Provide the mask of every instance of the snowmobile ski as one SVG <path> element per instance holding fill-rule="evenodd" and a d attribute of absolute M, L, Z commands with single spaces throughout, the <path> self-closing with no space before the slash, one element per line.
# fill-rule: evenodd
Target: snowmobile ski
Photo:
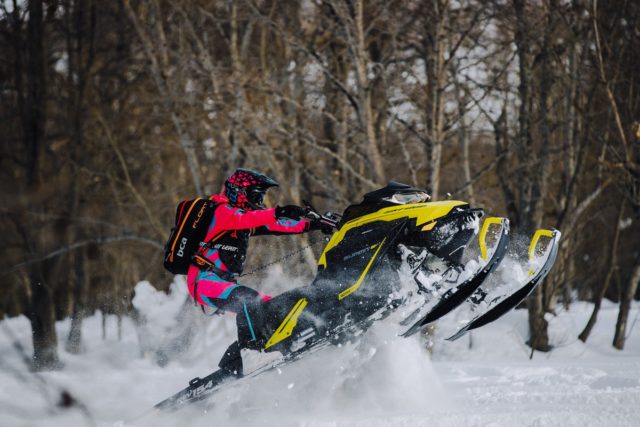
<path fill-rule="evenodd" d="M 411 325 L 401 336 L 408 337 L 415 333 L 427 324 L 436 320 L 445 315 L 457 307 L 462 303 L 478 289 L 486 279 L 495 269 L 500 264 L 505 254 L 508 243 L 509 221 L 505 218 L 496 218 L 494 217 L 485 219 L 479 238 L 482 258 L 486 260 L 487 256 L 486 237 L 489 226 L 493 224 L 500 226 L 500 233 L 494 246 L 493 252 L 489 260 L 470 278 L 446 292 L 439 300 L 437 304 Z"/>
<path fill-rule="evenodd" d="M 214 391 L 222 384 L 237 378 L 224 369 L 218 369 L 211 374 L 203 378 L 196 377 L 189 382 L 189 386 L 170 397 L 160 402 L 153 407 L 157 409 L 168 410 L 175 409 L 183 404 L 187 402 L 195 402 L 201 400 Z"/>
<path fill-rule="evenodd" d="M 297 360 L 304 355 L 310 354 L 331 344 L 327 341 L 317 342 L 312 348 L 308 348 L 303 352 L 293 353 L 269 364 L 257 368 L 250 372 L 240 376 L 234 375 L 223 369 L 219 369 L 207 376 L 202 378 L 197 377 L 191 380 L 188 386 L 179 392 L 155 405 L 154 408 L 162 410 L 174 410 L 186 404 L 194 403 L 205 400 L 225 386 L 229 386 L 236 385 L 246 380 L 257 376 L 261 374 Z"/>
<path fill-rule="evenodd" d="M 530 245 L 529 254 L 530 261 L 534 259 L 536 254 L 536 247 L 540 237 L 545 236 L 551 238 L 546 251 L 546 259 L 540 268 L 535 272 L 530 269 L 529 276 L 529 280 L 522 286 L 510 295 L 503 298 L 498 297 L 491 301 L 489 309 L 482 314 L 477 316 L 454 334 L 446 339 L 449 341 L 454 341 L 462 337 L 469 331 L 483 326 L 496 320 L 522 302 L 536 287 L 546 276 L 554 264 L 557 255 L 558 247 L 558 243 L 561 236 L 560 230 L 539 230 L 535 233 Z"/>

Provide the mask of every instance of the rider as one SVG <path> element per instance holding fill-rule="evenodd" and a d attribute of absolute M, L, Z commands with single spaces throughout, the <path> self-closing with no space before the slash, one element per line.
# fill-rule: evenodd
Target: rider
<path fill-rule="evenodd" d="M 296 234 L 318 229 L 324 232 L 330 232 L 326 225 L 320 222 L 300 219 L 307 212 L 306 208 L 294 205 L 278 206 L 274 208 L 266 208 L 263 203 L 266 192 L 269 188 L 279 186 L 276 181 L 259 172 L 247 169 L 238 169 L 225 181 L 224 194 L 213 194 L 210 199 L 217 205 L 206 235 L 205 242 L 194 258 L 195 263 L 190 266 L 187 277 L 188 289 L 196 302 L 218 310 L 235 312 L 238 329 L 238 341 L 229 348 L 219 366 L 223 368 L 231 364 L 230 370 L 242 372 L 240 348 L 261 348 L 261 338 L 256 330 L 260 322 L 259 316 L 261 303 L 270 300 L 271 296 L 237 283 L 236 278 L 242 271 L 247 249 L 249 237 L 254 235 L 281 234 Z"/>

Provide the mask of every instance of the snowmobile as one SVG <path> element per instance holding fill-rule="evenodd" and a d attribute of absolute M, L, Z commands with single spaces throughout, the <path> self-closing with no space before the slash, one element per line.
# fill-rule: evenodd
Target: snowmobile
<path fill-rule="evenodd" d="M 481 287 L 504 258 L 508 246 L 509 222 L 504 218 L 487 218 L 480 228 L 484 210 L 470 207 L 468 203 L 453 200 L 430 202 L 428 194 L 420 189 L 392 181 L 386 187 L 365 194 L 362 202 L 350 206 L 341 214 L 329 213 L 322 215 L 310 207 L 307 216 L 333 225 L 335 229 L 319 258 L 317 274 L 310 285 L 285 292 L 258 306 L 252 307 L 237 315 L 238 335 L 237 347 L 275 356 L 269 363 L 249 370 L 228 351 L 220 363 L 221 369 L 203 378 L 194 378 L 186 388 L 154 406 L 160 409 L 176 408 L 184 403 L 202 400 L 227 384 L 238 382 L 299 359 L 326 346 L 340 344 L 366 331 L 374 323 L 401 309 L 408 314 L 399 323 L 399 335 L 409 337 L 464 303 L 483 307 L 472 320 L 449 339 L 457 339 L 468 331 L 489 323 L 518 305 L 548 273 L 555 260 L 560 233 L 556 230 L 538 230 L 532 239 L 529 252 L 532 267 L 525 284 L 517 284 L 515 292 L 484 300 L 488 293 Z M 465 263 L 465 250 L 478 234 L 479 258 Z"/>

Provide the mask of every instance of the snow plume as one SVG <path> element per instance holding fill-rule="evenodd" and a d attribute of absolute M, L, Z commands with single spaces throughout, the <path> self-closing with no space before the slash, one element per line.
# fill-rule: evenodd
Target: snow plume
<path fill-rule="evenodd" d="M 191 319 L 187 319 L 187 313 L 185 305 L 188 295 L 185 290 L 186 286 L 181 279 L 176 279 L 170 288 L 168 294 L 156 290 L 148 281 L 139 282 L 134 289 L 135 294 L 132 303 L 136 311 L 137 329 L 141 352 L 144 356 L 155 360 L 162 365 L 166 364 L 170 358 L 190 341 L 192 328 L 187 325 Z"/>
<path fill-rule="evenodd" d="M 255 425 L 268 426 L 315 425 L 327 426 L 340 425 L 393 425 L 406 419 L 408 413 L 413 417 L 427 418 L 429 411 L 449 407 L 445 391 L 433 370 L 428 354 L 417 340 L 408 340 L 398 337 L 394 325 L 383 323 L 375 324 L 359 341 L 325 349 L 295 363 L 264 374 L 259 377 L 220 391 L 215 397 L 212 404 L 201 407 L 189 407 L 172 414 L 162 414 L 162 420 L 172 425 L 186 419 L 190 419 L 190 425 L 203 426 L 211 425 L 213 419 L 218 425 L 235 426 Z M 160 420 L 152 416 L 140 425 L 153 426 Z"/>
<path fill-rule="evenodd" d="M 208 357 L 211 352 L 218 351 L 221 355 L 226 347 L 216 349 L 226 343 L 230 344 L 235 338 L 235 322 L 232 315 L 214 315 L 211 309 L 205 309 L 204 313 L 199 306 L 195 306 L 182 276 L 176 276 L 167 293 L 157 290 L 147 281 L 139 282 L 135 288 L 135 295 L 132 302 L 136 312 L 136 330 L 142 355 L 163 367 L 173 361 L 185 363 L 191 363 L 203 357 Z"/>

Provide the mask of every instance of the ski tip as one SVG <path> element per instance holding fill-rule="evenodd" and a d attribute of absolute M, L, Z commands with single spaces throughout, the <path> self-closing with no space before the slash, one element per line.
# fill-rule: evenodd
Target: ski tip
<path fill-rule="evenodd" d="M 465 335 L 468 331 L 469 329 L 466 327 L 464 327 L 457 332 L 444 340 L 452 342 L 460 338 Z"/>
<path fill-rule="evenodd" d="M 406 338 L 407 338 L 414 334 L 415 332 L 415 331 L 413 327 L 403 333 L 399 334 L 401 337 Z"/>

